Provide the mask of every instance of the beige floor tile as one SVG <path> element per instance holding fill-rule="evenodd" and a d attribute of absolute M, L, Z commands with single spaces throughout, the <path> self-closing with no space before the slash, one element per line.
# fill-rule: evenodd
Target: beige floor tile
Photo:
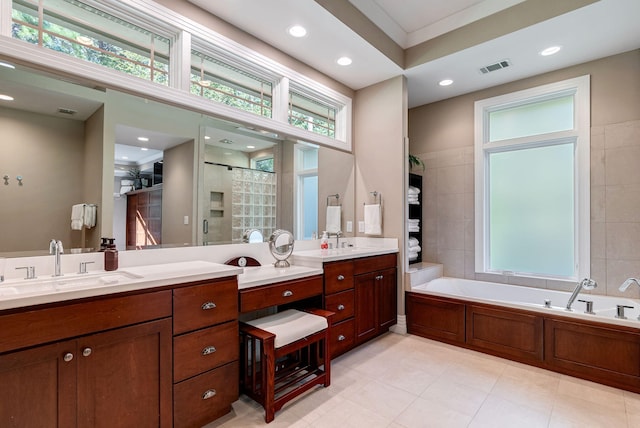
<path fill-rule="evenodd" d="M 391 421 L 409 406 L 417 397 L 417 396 L 395 387 L 378 381 L 374 381 L 367 384 L 363 387 L 348 394 L 344 393 L 340 396 L 362 406 Z"/>
<path fill-rule="evenodd" d="M 558 390 L 558 394 L 572 397 L 601 406 L 607 407 L 616 412 L 625 412 L 625 402 L 622 390 L 606 386 L 592 382 L 567 376 L 562 376 L 559 383 Z"/>
<path fill-rule="evenodd" d="M 371 410 L 349 400 L 345 399 L 330 412 L 319 418 L 310 425 L 310 427 L 317 428 L 386 428 L 392 421 L 381 416 Z"/>
<path fill-rule="evenodd" d="M 520 428 L 546 428 L 549 422 L 550 416 L 550 412 L 541 412 L 519 404 L 514 403 L 499 397 L 493 396 L 489 396 L 469 425 L 469 428 L 511 428 L 515 427 Z"/>
<path fill-rule="evenodd" d="M 618 411 L 613 409 L 609 406 L 598 404 L 585 399 L 589 391 L 585 389 L 585 396 L 581 397 L 570 396 L 562 394 L 558 394 L 551 416 L 551 421 L 556 424 L 561 423 L 571 423 L 577 426 L 610 427 L 622 427 L 627 426 L 626 413 L 624 410 Z"/>
<path fill-rule="evenodd" d="M 400 426 L 408 428 L 424 427 L 445 428 L 467 427 L 471 420 L 471 416 L 458 411 L 423 398 L 418 398 L 404 411 L 393 421 Z"/>
<path fill-rule="evenodd" d="M 420 398 L 440 407 L 446 407 L 471 417 L 475 415 L 488 396 L 487 392 L 470 386 L 453 382 L 444 376 L 430 386 L 421 394 Z"/>
<path fill-rule="evenodd" d="M 491 392 L 491 395 L 503 398 L 514 403 L 522 405 L 543 412 L 550 413 L 553 408 L 554 403 L 557 392 L 559 380 L 555 377 L 550 380 L 542 379 L 537 379 L 536 376 L 526 375 L 520 378 L 503 375 L 497 382 Z"/>
<path fill-rule="evenodd" d="M 440 373 L 434 373 L 428 370 L 428 366 L 423 369 L 423 367 L 402 362 L 385 371 L 376 379 L 382 383 L 387 384 L 412 394 L 416 396 L 419 395 L 440 376 Z"/>

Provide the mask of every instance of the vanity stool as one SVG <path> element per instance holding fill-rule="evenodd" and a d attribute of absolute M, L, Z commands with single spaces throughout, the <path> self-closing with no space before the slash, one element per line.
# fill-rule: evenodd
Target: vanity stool
<path fill-rule="evenodd" d="M 293 309 L 278 313 L 240 324 L 241 352 L 240 386 L 241 391 L 262 405 L 265 410 L 265 420 L 268 424 L 274 419 L 276 411 L 280 410 L 285 403 L 317 385 L 330 386 L 330 364 L 329 341 L 333 312 L 317 309 L 309 310 L 305 312 Z"/>

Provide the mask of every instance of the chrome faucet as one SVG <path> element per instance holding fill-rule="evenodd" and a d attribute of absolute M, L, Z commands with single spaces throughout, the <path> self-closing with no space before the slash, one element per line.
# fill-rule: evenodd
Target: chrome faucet
<path fill-rule="evenodd" d="M 577 284 L 566 306 L 566 311 L 572 311 L 571 307 L 573 303 L 577 297 L 581 289 L 590 290 L 597 288 L 597 283 L 593 279 L 585 278 Z"/>
<path fill-rule="evenodd" d="M 639 287 L 640 285 L 640 280 L 639 280 L 636 278 L 627 278 L 619 288 L 619 291 L 623 292 L 627 290 L 627 289 L 632 283 L 636 283 Z"/>
<path fill-rule="evenodd" d="M 58 276 L 62 276 L 61 269 L 61 259 L 60 255 L 64 252 L 62 242 L 59 240 L 51 239 L 50 244 L 49 253 L 55 256 L 54 261 L 54 272 L 53 276 L 57 277 Z"/>

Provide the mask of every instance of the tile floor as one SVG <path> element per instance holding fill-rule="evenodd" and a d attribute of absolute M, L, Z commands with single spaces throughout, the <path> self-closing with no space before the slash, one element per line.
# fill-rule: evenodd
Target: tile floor
<path fill-rule="evenodd" d="M 287 404 L 270 424 L 265 424 L 263 409 L 244 395 L 234 404 L 232 412 L 205 428 L 234 427 L 295 427 L 299 428 L 350 427 L 358 428 L 471 427 L 563 428 L 574 427 L 640 427 L 640 395 L 436 342 L 415 336 L 389 333 L 334 360 L 332 366 L 332 385 L 328 388 L 320 387 Z"/>

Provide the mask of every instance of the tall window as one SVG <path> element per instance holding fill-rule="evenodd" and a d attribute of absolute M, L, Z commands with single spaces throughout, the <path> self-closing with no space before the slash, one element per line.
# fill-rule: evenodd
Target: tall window
<path fill-rule="evenodd" d="M 296 239 L 311 239 L 314 233 L 318 233 L 318 148 L 312 145 L 298 144 L 295 147 L 295 160 L 294 164 L 296 180 L 295 184 L 296 188 L 295 212 L 296 224 Z"/>
<path fill-rule="evenodd" d="M 168 86 L 169 78 L 169 60 L 170 40 L 167 38 L 113 15 L 76 0 L 63 0 L 59 1 L 47 0 L 13 0 L 12 19 L 12 37 L 36 45 L 59 52 L 147 80 Z"/>
<path fill-rule="evenodd" d="M 476 187 L 476 271 L 486 273 L 506 273 L 522 276 L 572 280 L 589 276 L 589 166 L 590 136 L 589 76 L 582 77 L 477 102 L 475 106 L 476 126 L 475 149 Z"/>

